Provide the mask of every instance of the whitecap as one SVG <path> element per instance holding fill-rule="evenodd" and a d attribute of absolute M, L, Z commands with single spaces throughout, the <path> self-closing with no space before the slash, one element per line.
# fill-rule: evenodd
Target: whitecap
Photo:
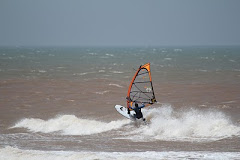
<path fill-rule="evenodd" d="M 39 73 L 46 73 L 48 71 L 44 70 L 38 70 Z"/>
<path fill-rule="evenodd" d="M 105 91 L 96 92 L 94 93 L 102 95 L 109 92 L 111 91 L 107 90 Z"/>
<path fill-rule="evenodd" d="M 106 54 L 104 55 L 113 57 L 115 55 L 111 54 Z"/>
<path fill-rule="evenodd" d="M 182 52 L 182 49 L 174 49 L 174 52 Z"/>
<path fill-rule="evenodd" d="M 235 63 L 236 61 L 232 59 L 229 59 L 229 61 Z"/>
<path fill-rule="evenodd" d="M 208 72 L 208 71 L 203 69 L 199 69 L 198 71 L 203 72 Z"/>
<path fill-rule="evenodd" d="M 61 67 L 57 67 L 57 69 L 65 69 L 67 67 L 63 67 L 59 66 Z"/>
<path fill-rule="evenodd" d="M 81 76 L 94 73 L 96 72 L 84 72 L 82 73 L 73 73 L 74 76 Z"/>
<path fill-rule="evenodd" d="M 164 60 L 171 61 L 173 59 L 171 58 L 164 58 Z"/>
<path fill-rule="evenodd" d="M 97 72 L 102 73 L 106 72 L 104 71 L 106 70 L 100 70 Z"/>
<path fill-rule="evenodd" d="M 122 88 L 124 87 L 118 84 L 114 84 L 110 83 L 109 85 L 111 86 L 115 86 L 121 88 Z"/>
<path fill-rule="evenodd" d="M 87 53 L 90 55 L 97 55 L 97 53 L 91 52 L 92 53 Z"/>
<path fill-rule="evenodd" d="M 35 118 L 27 118 L 23 119 L 18 122 L 12 127 L 10 128 L 25 128 L 32 132 L 39 132 L 46 133 L 59 132 L 64 135 L 88 135 L 100 133 L 120 128 L 124 125 L 130 122 L 128 121 L 130 120 L 123 119 L 125 120 L 120 120 L 108 122 L 104 122 L 95 120 L 85 119 L 79 118 L 74 115 L 62 115 L 48 120 L 44 120 Z"/>
<path fill-rule="evenodd" d="M 208 60 L 210 58 L 208 57 L 200 57 L 200 59 L 204 59 Z"/>
<path fill-rule="evenodd" d="M 143 111 L 145 118 L 151 123 L 148 125 L 144 125 L 139 128 L 135 130 L 130 132 L 131 137 L 126 138 L 135 141 L 153 141 L 157 140 L 178 141 L 214 141 L 226 138 L 233 136 L 240 136 L 240 127 L 233 124 L 229 117 L 226 116 L 223 112 L 216 110 L 207 110 L 207 109 L 203 111 L 198 109 L 194 109 L 192 108 L 187 110 L 177 111 L 170 105 L 163 105 L 162 107 L 144 110 Z"/>
<path fill-rule="evenodd" d="M 125 72 L 117 71 L 112 71 L 110 72 L 117 74 L 121 74 Z"/>

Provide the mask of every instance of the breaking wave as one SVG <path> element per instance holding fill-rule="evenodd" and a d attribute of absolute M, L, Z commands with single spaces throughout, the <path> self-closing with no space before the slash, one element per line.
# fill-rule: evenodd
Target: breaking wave
<path fill-rule="evenodd" d="M 77 118 L 76 116 L 72 115 L 63 115 L 52 118 L 54 119 L 45 120 L 33 118 L 27 118 L 23 119 L 17 123 L 12 127 L 10 128 L 25 128 L 31 131 L 32 132 L 40 132 L 44 133 L 59 132 L 64 135 L 88 135 L 100 133 L 120 128 L 124 125 L 130 122 L 128 121 L 130 120 L 124 119 L 125 120 L 112 121 L 108 123 L 94 120 L 85 119 Z"/>
<path fill-rule="evenodd" d="M 131 132 L 131 139 L 135 141 L 135 140 L 142 141 L 156 140 L 191 141 L 213 141 L 230 137 L 235 136 L 240 136 L 240 126 L 234 125 L 230 118 L 226 116 L 223 112 L 216 110 L 205 110 L 195 109 L 176 111 L 172 106 L 168 105 L 163 105 L 162 107 L 145 110 L 146 119 L 151 123 L 148 125 L 143 125 L 135 130 Z"/>
<path fill-rule="evenodd" d="M 25 128 L 32 132 L 50 133 L 54 132 L 58 132 L 63 135 L 89 135 L 101 133 L 109 131 L 121 129 L 114 139 L 129 139 L 133 141 L 144 141 L 142 142 L 159 140 L 170 141 L 214 141 L 235 136 L 240 136 L 240 126 L 234 124 L 228 116 L 219 110 L 213 109 L 205 109 L 203 110 L 194 108 L 186 109 L 175 109 L 170 105 L 163 105 L 163 106 L 156 108 L 143 109 L 143 113 L 149 124 L 145 125 L 142 124 L 137 127 L 131 123 L 128 119 L 123 118 L 119 120 L 107 122 L 103 122 L 98 120 L 85 119 L 79 118 L 73 115 L 63 115 L 47 120 L 32 118 L 25 118 L 16 123 L 12 128 Z"/>

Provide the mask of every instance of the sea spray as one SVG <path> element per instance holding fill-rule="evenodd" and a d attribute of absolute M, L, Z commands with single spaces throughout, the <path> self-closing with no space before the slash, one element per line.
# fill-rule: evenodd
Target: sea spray
<path fill-rule="evenodd" d="M 106 122 L 96 121 L 98 120 L 83 119 L 79 118 L 74 115 L 62 115 L 54 118 L 53 119 L 45 120 L 33 118 L 26 118 L 21 120 L 15 124 L 12 128 L 25 128 L 32 132 L 40 132 L 44 133 L 59 132 L 64 135 L 88 135 L 105 132 L 108 131 L 120 128 L 124 125 L 130 122 L 126 119 L 116 121 Z"/>
<path fill-rule="evenodd" d="M 130 139 L 134 141 L 153 141 L 157 140 L 172 141 L 213 141 L 240 135 L 240 127 L 232 122 L 229 117 L 219 110 L 208 109 L 202 110 L 194 108 L 186 109 L 176 109 L 170 105 L 163 105 L 155 108 L 143 109 L 143 113 L 149 122 L 148 125 L 141 124 L 139 128 L 134 125 L 131 125 L 130 120 L 123 118 L 120 120 L 105 122 L 95 120 L 78 118 L 74 115 L 63 115 L 47 120 L 32 118 L 25 118 L 16 123 L 12 128 L 25 128 L 32 132 L 50 133 L 55 132 L 65 135 L 88 135 L 106 132 L 113 130 L 121 129 L 126 130 L 121 134 L 125 136 L 118 138 L 125 139 Z"/>
<path fill-rule="evenodd" d="M 240 126 L 234 125 L 230 119 L 222 112 L 218 110 L 207 109 L 203 111 L 199 109 L 193 108 L 183 110 L 179 110 L 175 109 L 170 105 L 163 105 L 157 108 L 147 109 L 143 113 L 150 122 L 149 125 L 142 125 L 141 127 L 134 129 L 130 132 L 131 137 L 127 138 L 137 141 L 153 141 L 157 140 L 178 141 L 213 141 L 234 136 L 240 136 Z"/>

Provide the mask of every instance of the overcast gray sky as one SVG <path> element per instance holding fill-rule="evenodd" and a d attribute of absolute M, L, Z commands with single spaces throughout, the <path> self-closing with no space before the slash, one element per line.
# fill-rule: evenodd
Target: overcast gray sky
<path fill-rule="evenodd" d="M 19 46 L 34 45 L 40 46 L 47 45 L 62 45 L 66 46 L 70 45 L 79 46 L 123 46 L 180 45 L 240 45 L 240 0 L 0 0 L 0 45 L 21 45 Z"/>

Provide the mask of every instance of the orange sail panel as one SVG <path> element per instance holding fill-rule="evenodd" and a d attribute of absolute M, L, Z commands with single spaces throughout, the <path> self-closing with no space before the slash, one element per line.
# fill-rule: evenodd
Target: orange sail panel
<path fill-rule="evenodd" d="M 131 82 L 128 90 L 127 99 L 127 107 L 129 108 L 134 103 L 143 103 L 146 105 L 150 105 L 156 102 L 156 101 L 153 88 L 152 81 L 151 73 L 150 68 L 150 63 L 146 63 L 146 64 L 140 66 L 136 73 L 135 74 Z"/>

